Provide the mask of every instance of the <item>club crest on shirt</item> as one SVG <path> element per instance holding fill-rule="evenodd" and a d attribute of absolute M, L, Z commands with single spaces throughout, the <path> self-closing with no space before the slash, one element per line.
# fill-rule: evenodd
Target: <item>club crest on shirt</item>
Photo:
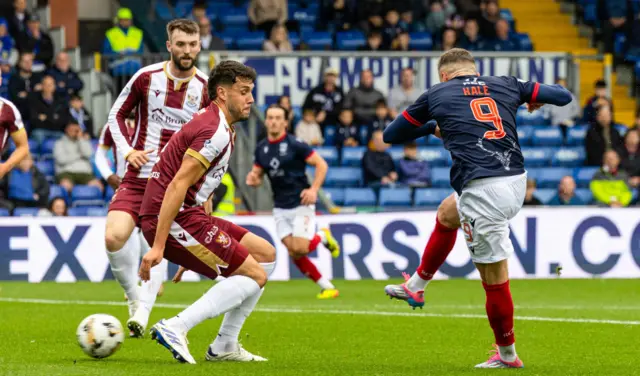
<path fill-rule="evenodd" d="M 193 107 L 198 106 L 199 102 L 199 98 L 197 94 L 191 94 L 187 93 L 187 101 L 186 103 L 189 107 Z"/>
<path fill-rule="evenodd" d="M 231 242 L 229 236 L 224 232 L 220 231 L 217 236 L 215 241 L 223 248 L 228 248 L 231 244 Z"/>
<path fill-rule="evenodd" d="M 281 156 L 285 156 L 287 153 L 288 148 L 288 144 L 286 143 L 281 143 L 279 146 L 279 152 Z"/>

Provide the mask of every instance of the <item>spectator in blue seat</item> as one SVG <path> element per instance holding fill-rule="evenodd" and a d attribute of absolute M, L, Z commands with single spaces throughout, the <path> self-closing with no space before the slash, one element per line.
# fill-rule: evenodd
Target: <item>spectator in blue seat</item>
<path fill-rule="evenodd" d="M 417 144 L 415 142 L 411 142 L 404 145 L 404 156 L 398 163 L 398 173 L 400 182 L 413 187 L 428 187 L 431 183 L 430 169 L 427 162 L 419 159 L 418 156 Z"/>
<path fill-rule="evenodd" d="M 317 146 L 322 145 L 324 141 L 321 129 L 315 120 L 315 111 L 311 108 L 304 108 L 302 120 L 296 125 L 295 130 L 295 135 L 300 139 L 306 143 L 312 146 Z"/>
<path fill-rule="evenodd" d="M 602 158 L 606 150 L 615 150 L 620 155 L 624 155 L 624 146 L 623 139 L 615 128 L 612 120 L 612 116 L 610 107 L 606 105 L 602 105 L 597 111 L 596 119 L 587 132 L 585 141 L 586 161 L 586 166 L 602 166 Z"/>
<path fill-rule="evenodd" d="M 383 133 L 377 130 L 372 137 L 372 147 L 364 153 L 362 161 L 363 177 L 365 185 L 375 187 L 393 184 L 398 180 L 398 174 L 393 160 L 390 154 L 385 151 L 390 146 L 383 141 Z"/>
<path fill-rule="evenodd" d="M 590 184 L 591 191 L 596 202 L 601 206 L 618 207 L 625 207 L 629 205 L 632 199 L 632 193 L 628 184 L 629 176 L 626 171 L 620 169 L 620 158 L 617 152 L 613 150 L 608 150 L 603 157 L 603 163 L 601 168 L 594 176 Z"/>
<path fill-rule="evenodd" d="M 381 33 L 377 30 L 373 30 L 368 33 L 366 43 L 365 45 L 358 47 L 358 51 L 384 51 L 385 49 L 383 43 L 383 38 Z"/>
<path fill-rule="evenodd" d="M 384 99 L 384 95 L 374 87 L 374 79 L 372 71 L 369 69 L 361 71 L 359 86 L 351 89 L 347 95 L 344 102 L 344 107 L 352 109 L 357 123 L 365 124 L 369 124 L 375 119 L 375 108 L 376 104 L 379 100 Z"/>
<path fill-rule="evenodd" d="M 597 12 L 602 22 L 602 41 L 604 45 L 604 49 L 605 53 L 614 53 L 614 41 L 616 33 L 622 33 L 629 35 L 631 25 L 631 21 L 633 17 L 632 11 L 628 0 L 607 0 L 599 2 Z"/>
<path fill-rule="evenodd" d="M 206 4 L 196 2 L 193 6 L 191 10 L 191 14 L 189 14 L 186 18 L 191 20 L 194 21 L 199 22 L 200 18 L 206 17 Z M 179 15 L 177 16 L 181 16 L 183 15 Z"/>
<path fill-rule="evenodd" d="M 80 126 L 76 123 L 72 121 L 67 124 L 65 131 L 65 135 L 55 142 L 53 152 L 56 170 L 56 181 L 70 193 L 76 184 L 84 184 L 94 186 L 103 189 L 102 183 L 94 176 L 91 161 L 93 154 L 93 149 L 89 139 L 88 135 L 82 133 Z"/>
<path fill-rule="evenodd" d="M 226 49 L 224 42 L 221 38 L 217 36 L 212 33 L 211 21 L 205 16 L 198 18 L 198 23 L 200 30 L 201 44 L 202 50 L 221 51 Z"/>
<path fill-rule="evenodd" d="M 61 197 L 54 197 L 49 203 L 48 207 L 45 209 L 41 209 L 38 213 L 38 217 L 51 217 L 64 216 L 68 216 L 67 205 L 65 200 Z"/>
<path fill-rule="evenodd" d="M 583 112 L 583 121 L 589 123 L 593 122 L 595 120 L 596 112 L 597 108 L 604 105 L 608 105 L 613 113 L 614 111 L 613 103 L 611 99 L 607 97 L 607 83 L 603 80 L 599 80 L 594 83 L 594 87 L 595 85 L 594 96 L 590 97 L 584 107 Z"/>
<path fill-rule="evenodd" d="M 8 60 L 12 49 L 15 43 L 11 35 L 9 35 L 7 22 L 5 18 L 0 18 L 0 59 L 4 59 Z"/>
<path fill-rule="evenodd" d="M 54 50 L 53 43 L 49 35 L 40 28 L 40 20 L 36 15 L 32 15 L 27 24 L 27 28 L 21 35 L 17 37 L 17 49 L 21 52 L 33 52 L 35 56 L 33 66 L 33 70 L 37 72 L 43 72 L 51 65 L 54 55 Z"/>
<path fill-rule="evenodd" d="M 83 99 L 78 95 L 73 95 L 69 102 L 68 108 L 65 108 L 61 114 L 61 124 L 67 124 L 72 121 L 74 121 L 78 123 L 82 130 L 83 134 L 87 134 L 91 137 L 94 137 L 94 132 L 92 116 L 84 106 Z"/>
<path fill-rule="evenodd" d="M 358 126 L 353 122 L 354 118 L 353 111 L 345 108 L 340 112 L 339 121 L 336 137 L 336 144 L 337 148 L 358 146 Z"/>
<path fill-rule="evenodd" d="M 356 17 L 357 27 L 364 32 L 367 33 L 373 30 L 382 28 L 384 21 L 381 15 L 383 14 L 385 5 L 383 0 L 356 0 L 357 8 L 356 6 L 357 12 Z"/>
<path fill-rule="evenodd" d="M 392 88 L 389 93 L 388 100 L 389 113 L 392 118 L 395 118 L 418 99 L 422 92 L 416 88 L 414 84 L 415 78 L 415 73 L 412 67 L 404 67 L 400 73 L 400 84 Z"/>
<path fill-rule="evenodd" d="M 303 106 L 305 108 L 313 108 L 316 112 L 316 120 L 321 126 L 328 125 L 333 125 L 337 124 L 339 115 L 344 97 L 344 93 L 341 87 L 337 85 L 338 72 L 335 68 L 327 67 L 324 71 L 324 75 L 323 82 L 319 85 L 313 88 L 306 96 Z"/>
<path fill-rule="evenodd" d="M 586 204 L 575 195 L 576 184 L 572 176 L 564 176 L 561 180 L 558 187 L 558 192 L 556 196 L 547 204 L 553 206 L 577 206 Z"/>
<path fill-rule="evenodd" d="M 573 99 L 568 105 L 560 107 L 561 106 L 547 105 L 543 107 L 543 111 L 550 121 L 553 126 L 558 126 L 562 129 L 563 136 L 566 140 L 568 129 L 574 126 L 576 120 L 581 116 L 581 110 L 579 102 L 575 95 L 571 94 Z M 566 88 L 567 84 L 565 78 L 559 78 L 556 82 L 559 85 Z"/>
<path fill-rule="evenodd" d="M 470 19 L 466 21 L 463 31 L 463 34 L 460 39 L 460 43 L 459 43 L 461 47 L 470 51 L 480 51 L 485 49 L 485 43 L 484 39 L 480 36 L 478 23 L 476 19 Z"/>
<path fill-rule="evenodd" d="M 103 55 L 108 58 L 110 72 L 113 76 L 117 76 L 116 85 L 117 92 L 121 92 L 131 77 L 141 68 L 141 64 L 140 60 L 134 57 L 126 57 L 129 55 L 137 55 L 142 54 L 144 49 L 143 40 L 144 32 L 133 25 L 133 15 L 130 9 L 126 8 L 120 8 L 117 13 L 117 24 L 106 31 L 102 49 Z"/>
<path fill-rule="evenodd" d="M 66 52 L 62 51 L 56 55 L 55 62 L 53 66 L 48 70 L 47 74 L 53 77 L 56 82 L 56 95 L 59 99 L 68 100 L 73 95 L 79 94 L 84 85 L 78 75 L 71 67 L 69 56 Z"/>
<path fill-rule="evenodd" d="M 27 0 L 14 0 L 12 10 L 5 16 L 8 22 L 10 35 L 15 36 L 19 35 L 26 30 L 27 26 L 27 21 L 31 18 L 31 14 L 27 10 Z"/>
<path fill-rule="evenodd" d="M 391 9 L 387 11 L 385 16 L 385 20 L 382 32 L 383 36 L 383 42 L 385 50 L 390 50 L 393 40 L 402 32 L 406 30 L 400 22 L 400 16 L 397 10 Z"/>
<path fill-rule="evenodd" d="M 275 25 L 271 30 L 269 39 L 264 41 L 263 46 L 263 50 L 267 52 L 292 52 L 293 48 L 288 38 L 288 33 L 286 27 L 283 25 Z"/>
<path fill-rule="evenodd" d="M 391 50 L 393 51 L 402 52 L 406 52 L 411 51 L 410 45 L 411 39 L 409 33 L 406 31 L 401 31 L 396 37 L 393 41 L 391 45 Z"/>
<path fill-rule="evenodd" d="M 17 168 L 13 169 L 2 181 L 3 191 L 7 193 L 7 198 L 13 203 L 14 207 L 44 207 L 47 205 L 49 193 L 49 185 L 44 175 L 34 165 L 31 155 L 29 155 L 18 164 Z"/>
<path fill-rule="evenodd" d="M 58 138 L 62 136 L 64 132 L 65 123 L 62 122 L 66 120 L 63 112 L 65 107 L 55 96 L 55 89 L 56 91 L 55 80 L 50 76 L 45 76 L 42 80 L 42 91 L 38 93 L 33 93 L 29 100 L 31 137 L 40 143 L 47 138 Z"/>
<path fill-rule="evenodd" d="M 479 21 L 480 31 L 480 35 L 487 40 L 492 40 L 496 38 L 496 23 L 501 19 L 500 10 L 497 0 L 486 0 L 485 3 L 484 10 L 481 17 Z"/>
<path fill-rule="evenodd" d="M 22 53 L 19 58 L 18 65 L 15 70 L 11 75 L 9 81 L 9 98 L 16 106 L 24 119 L 30 119 L 30 111 L 28 102 L 30 94 L 42 90 L 42 74 L 33 72 L 32 69 L 34 55 L 31 53 Z"/>
<path fill-rule="evenodd" d="M 284 25 L 288 19 L 288 5 L 287 0 L 251 0 L 248 9 L 248 16 L 251 26 L 255 30 L 261 30 L 265 32 L 266 37 L 268 37 L 274 25 Z"/>
<path fill-rule="evenodd" d="M 425 21 L 426 29 L 434 36 L 438 37 L 441 29 L 446 26 L 446 22 L 449 17 L 456 12 L 455 6 L 452 1 L 448 0 L 444 0 L 440 1 L 436 0 L 431 2 L 430 6 L 430 10 Z"/>
<path fill-rule="evenodd" d="M 543 204 L 534 194 L 537 186 L 536 181 L 533 179 L 528 179 L 527 181 L 525 197 L 523 204 L 525 206 L 542 206 Z"/>
<path fill-rule="evenodd" d="M 492 49 L 497 52 L 506 51 L 518 51 L 521 49 L 520 42 L 510 34 L 510 27 L 508 21 L 501 19 L 497 21 L 495 26 L 496 30 L 496 38 L 490 43 L 493 47 Z"/>
<path fill-rule="evenodd" d="M 447 51 L 451 49 L 456 47 L 458 42 L 457 35 L 455 30 L 451 28 L 445 28 L 442 33 L 440 42 L 434 46 L 434 50 L 439 51 Z"/>
<path fill-rule="evenodd" d="M 321 11 L 321 15 L 320 15 L 317 29 L 333 32 L 338 32 L 351 30 L 354 26 L 355 21 L 354 17 L 355 11 L 355 2 L 351 0 L 329 0 L 327 1 L 323 1 L 324 5 Z"/>
<path fill-rule="evenodd" d="M 625 170 L 630 175 L 629 185 L 634 188 L 640 187 L 640 131 L 637 129 L 631 129 L 625 134 L 624 141 L 625 152 L 622 156 L 621 169 Z"/>
<path fill-rule="evenodd" d="M 393 120 L 389 113 L 389 110 L 384 99 L 381 99 L 376 104 L 375 117 L 371 125 L 370 136 L 374 131 L 379 131 L 383 132 L 384 130 Z"/>

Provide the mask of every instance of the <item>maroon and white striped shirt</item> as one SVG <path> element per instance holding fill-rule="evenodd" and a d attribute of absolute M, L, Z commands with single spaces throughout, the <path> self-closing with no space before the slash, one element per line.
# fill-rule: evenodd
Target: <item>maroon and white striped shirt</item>
<path fill-rule="evenodd" d="M 202 110 L 178 132 L 173 136 L 161 153 L 158 161 L 153 168 L 146 189 L 141 209 L 140 216 L 149 215 L 159 215 L 166 190 L 181 167 L 184 156 L 188 155 L 198 160 L 206 168 L 206 172 L 197 183 L 191 186 L 188 190 L 184 201 L 183 208 L 193 207 L 202 205 L 219 185 L 221 180 L 228 168 L 228 164 L 233 150 L 235 134 L 229 126 L 223 113 L 215 103 L 211 103 L 207 108 Z"/>
<path fill-rule="evenodd" d="M 132 77 L 115 102 L 109 114 L 108 125 L 113 139 L 117 147 L 124 157 L 134 150 L 141 150 L 155 149 L 153 153 L 149 154 L 149 162 L 139 169 L 128 166 L 124 179 L 131 179 L 135 178 L 148 179 L 152 169 L 157 160 L 158 153 L 167 143 L 173 134 L 191 119 L 196 112 L 205 107 L 210 103 L 207 92 L 207 76 L 196 68 L 192 77 L 182 80 L 174 79 L 169 72 L 168 61 L 142 68 Z M 134 136 L 130 142 L 127 137 L 128 131 L 125 120 L 134 108 L 136 109 L 136 123 Z"/>
<path fill-rule="evenodd" d="M 0 150 L 5 148 L 9 135 L 24 128 L 24 126 L 20 112 L 12 102 L 4 98 L 0 98 Z"/>

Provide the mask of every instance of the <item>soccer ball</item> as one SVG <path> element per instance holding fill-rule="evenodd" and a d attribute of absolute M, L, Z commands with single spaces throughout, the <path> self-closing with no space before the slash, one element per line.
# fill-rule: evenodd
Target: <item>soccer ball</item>
<path fill-rule="evenodd" d="M 82 321 L 77 329 L 77 337 L 78 343 L 84 352 L 91 357 L 96 358 L 105 358 L 111 355 L 117 351 L 124 340 L 124 334 L 122 326 L 119 320 L 111 315 L 103 314 L 95 314 L 89 316 Z"/>

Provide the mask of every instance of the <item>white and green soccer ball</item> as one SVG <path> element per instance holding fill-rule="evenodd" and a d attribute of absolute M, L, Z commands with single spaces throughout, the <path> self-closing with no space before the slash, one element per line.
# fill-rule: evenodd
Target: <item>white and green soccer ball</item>
<path fill-rule="evenodd" d="M 105 358 L 111 356 L 119 349 L 125 338 L 123 328 L 119 320 L 111 315 L 103 314 L 95 314 L 87 317 L 81 322 L 77 329 L 77 339 L 78 343 L 84 352 L 91 357 L 96 358 Z"/>

